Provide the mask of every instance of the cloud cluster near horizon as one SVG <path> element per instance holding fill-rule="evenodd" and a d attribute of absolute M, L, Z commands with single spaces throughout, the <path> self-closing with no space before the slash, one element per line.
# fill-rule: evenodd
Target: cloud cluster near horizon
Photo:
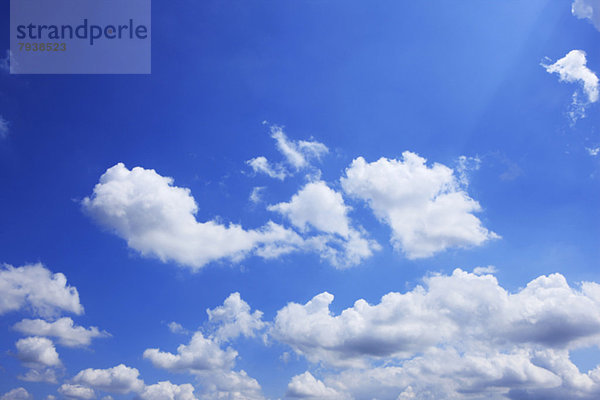
<path fill-rule="evenodd" d="M 574 288 L 559 274 L 540 276 L 515 292 L 510 292 L 501 286 L 494 275 L 494 267 L 485 267 L 469 272 L 459 269 L 448 275 L 435 274 L 424 277 L 422 284 L 409 291 L 387 293 L 374 305 L 360 298 L 337 314 L 330 309 L 335 296 L 324 291 L 303 304 L 291 302 L 279 309 L 272 320 L 265 320 L 262 311 L 251 308 L 238 293 L 232 293 L 222 304 L 206 311 L 207 318 L 201 328 L 191 334 L 189 341 L 172 350 L 150 348 L 143 351 L 143 358 L 159 369 L 191 377 L 198 384 L 174 384 L 168 380 L 146 385 L 137 368 L 116 361 L 116 366 L 108 368 L 85 368 L 66 380 L 54 373 L 64 368 L 52 340 L 40 335 L 20 339 L 16 344 L 18 357 L 30 371 L 21 380 L 35 381 L 26 377 L 53 377 L 48 382 L 59 383 L 58 393 L 69 398 L 91 399 L 103 394 L 132 395 L 143 400 L 251 399 L 264 400 L 259 381 L 235 366 L 240 353 L 235 348 L 238 339 L 255 340 L 265 345 L 278 342 L 309 362 L 309 370 L 290 378 L 286 398 L 367 400 L 374 397 L 383 400 L 409 399 L 464 398 L 466 392 L 477 398 L 504 399 L 542 398 L 549 399 L 565 398 L 591 400 L 600 396 L 600 366 L 588 371 L 580 371 L 570 359 L 570 351 L 600 345 L 600 284 L 586 281 Z M 25 388 L 17 388 L 5 394 L 2 399 L 26 399 L 29 394 Z M 42 326 L 41 335 L 48 329 Z"/>

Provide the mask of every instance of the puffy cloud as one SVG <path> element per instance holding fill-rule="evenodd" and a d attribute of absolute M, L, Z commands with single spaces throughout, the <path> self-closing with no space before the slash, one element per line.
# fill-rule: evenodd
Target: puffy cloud
<path fill-rule="evenodd" d="M 0 400 L 29 400 L 33 399 L 33 396 L 24 388 L 21 387 L 11 390 L 0 397 Z"/>
<path fill-rule="evenodd" d="M 274 179 L 284 180 L 288 176 L 288 172 L 280 165 L 272 165 L 264 156 L 260 156 L 251 159 L 246 162 L 253 170 L 256 173 L 263 173 Z"/>
<path fill-rule="evenodd" d="M 144 388 L 144 382 L 139 377 L 139 370 L 121 364 L 112 368 L 104 369 L 93 369 L 91 368 L 80 371 L 72 380 L 76 384 L 111 393 L 126 394 L 132 392 L 141 392 Z"/>
<path fill-rule="evenodd" d="M 586 150 L 590 156 L 594 156 L 594 157 L 600 154 L 600 147 L 598 147 L 590 148 L 586 147 Z"/>
<path fill-rule="evenodd" d="M 196 270 L 210 262 L 222 259 L 239 260 L 253 252 L 258 255 L 267 258 L 275 257 L 295 249 L 302 244 L 301 238 L 293 232 L 271 222 L 258 230 L 245 230 L 241 226 L 232 224 L 226 226 L 214 221 L 198 222 L 195 217 L 197 206 L 188 189 L 174 186 L 172 178 L 161 176 L 154 171 L 137 167 L 129 170 L 120 162 L 106 171 L 94 189 L 92 196 L 83 199 L 83 208 L 101 225 L 108 228 L 127 241 L 128 245 L 145 256 L 155 256 L 164 262 L 172 260 Z"/>
<path fill-rule="evenodd" d="M 144 353 L 144 358 L 148 359 L 157 367 L 176 372 L 186 372 L 194 375 L 201 384 L 202 388 L 198 397 L 202 400 L 263 400 L 260 385 L 256 380 L 248 376 L 245 371 L 232 371 L 238 353 L 230 347 L 224 349 L 220 347 L 226 342 L 241 336 L 254 337 L 257 331 L 263 329 L 265 324 L 262 320 L 262 312 L 257 310 L 253 312 L 248 304 L 240 298 L 239 293 L 232 293 L 224 302 L 222 306 L 207 310 L 212 333 L 206 337 L 201 331 L 195 333 L 188 345 L 180 345 L 177 349 L 177 354 L 163 352 L 158 349 L 147 349 Z"/>
<path fill-rule="evenodd" d="M 345 309 L 337 316 L 332 314 L 329 308 L 334 296 L 324 292 L 303 305 L 291 303 L 277 313 L 271 333 L 277 339 L 292 346 L 296 352 L 315 362 L 321 361 L 334 365 L 365 366 L 370 359 L 407 358 L 436 347 L 448 344 L 482 343 L 486 346 L 536 346 L 561 349 L 600 343 L 600 284 L 586 283 L 580 291 L 570 288 L 563 276 L 557 274 L 538 277 L 517 293 L 511 294 L 502 288 L 493 275 L 477 275 L 457 269 L 451 276 L 438 275 L 425 279 L 426 287 L 419 286 L 406 294 L 392 293 L 383 296 L 379 304 L 371 305 L 359 299 L 352 308 Z"/>
<path fill-rule="evenodd" d="M 177 385 L 168 381 L 164 381 L 151 385 L 145 387 L 144 391 L 140 395 L 141 400 L 196 400 L 194 393 L 194 387 L 190 384 Z"/>
<path fill-rule="evenodd" d="M 321 258 L 325 259 L 335 266 L 345 267 L 354 265 L 371 256 L 373 252 L 381 248 L 375 241 L 364 238 L 362 232 L 352 227 L 348 216 L 349 208 L 345 204 L 341 194 L 328 187 L 326 183 L 321 181 L 314 181 L 306 184 L 297 194 L 293 195 L 290 201 L 269 206 L 268 209 L 286 216 L 295 227 L 306 233 L 310 227 L 327 234 L 305 238 L 305 246 L 319 253 Z"/>
<path fill-rule="evenodd" d="M 303 231 L 307 230 L 309 225 L 323 232 L 338 234 L 343 237 L 348 237 L 350 230 L 349 220 L 347 214 L 348 210 L 341 195 L 328 187 L 326 183 L 321 181 L 307 183 L 297 194 L 296 193 L 288 203 L 281 203 L 269 206 L 268 210 L 280 213 L 288 218 L 294 226 Z"/>
<path fill-rule="evenodd" d="M 224 304 L 213 309 L 206 309 L 210 322 L 218 327 L 215 332 L 215 336 L 218 340 L 223 341 L 237 338 L 238 336 L 251 337 L 255 337 L 255 332 L 264 328 L 265 324 L 262 320 L 262 311 L 256 310 L 251 313 L 251 307 L 243 300 L 238 292 L 231 294 L 224 302 Z"/>
<path fill-rule="evenodd" d="M 93 389 L 80 385 L 67 384 L 63 384 L 58 388 L 58 392 L 62 395 L 68 398 L 73 398 L 87 400 L 93 399 L 96 397 Z"/>
<path fill-rule="evenodd" d="M 319 294 L 303 306 L 292 302 L 277 312 L 271 333 L 274 338 L 291 346 L 297 353 L 305 356 L 309 361 L 342 368 L 340 373 L 330 372 L 322 382 L 323 386 L 355 399 L 410 399 L 466 398 L 513 399 L 594 399 L 600 394 L 600 367 L 582 374 L 569 359 L 569 350 L 600 345 L 600 285 L 586 281 L 578 289 L 570 287 L 563 276 L 559 274 L 538 277 L 517 292 L 510 293 L 500 286 L 495 277 L 480 268 L 475 275 L 458 269 L 450 275 L 433 275 L 424 280 L 425 284 L 403 294 L 389 292 L 378 304 L 370 305 L 362 299 L 336 316 L 328 309 L 334 298 L 330 293 Z M 323 387 L 305 375 L 292 381 L 296 389 L 288 391 L 300 397 L 302 387 Z M 306 397 L 312 396 L 307 388 Z"/>
<path fill-rule="evenodd" d="M 598 101 L 599 93 L 599 79 L 587 66 L 586 53 L 582 50 L 572 50 L 564 57 L 552 64 L 542 64 L 548 73 L 558 73 L 560 81 L 572 83 L 578 82 L 582 85 L 583 89 L 587 96 L 589 103 L 593 103 Z"/>
<path fill-rule="evenodd" d="M 198 377 L 203 387 L 203 392 L 200 396 L 200 400 L 264 400 L 259 383 L 248 375 L 244 370 L 239 371 L 230 371 L 217 370 L 213 371 L 204 371 L 199 374 Z"/>
<path fill-rule="evenodd" d="M 286 396 L 289 398 L 310 399 L 330 399 L 334 400 L 343 399 L 347 397 L 334 389 L 326 386 L 322 381 L 316 379 L 309 371 L 293 377 L 288 385 Z"/>
<path fill-rule="evenodd" d="M 25 319 L 14 325 L 14 329 L 26 335 L 44 336 L 57 337 L 59 343 L 68 347 L 79 347 L 88 346 L 93 338 L 98 338 L 110 336 L 107 332 L 102 332 L 96 327 L 85 328 L 80 326 L 75 326 L 72 318 L 64 317 L 50 323 L 40 319 Z"/>
<path fill-rule="evenodd" d="M 21 339 L 16 342 L 17 356 L 24 364 L 33 368 L 36 367 L 56 367 L 62 365 L 58 354 L 51 340 L 41 337 L 29 337 L 27 338 Z"/>
<path fill-rule="evenodd" d="M 188 371 L 194 373 L 205 370 L 222 369 L 226 369 L 231 368 L 238 353 L 230 347 L 223 351 L 217 342 L 209 338 L 205 338 L 201 332 L 196 332 L 188 345 L 180 345 L 177 349 L 177 354 L 161 351 L 156 348 L 145 350 L 143 354 L 144 358 L 148 359 L 157 367 L 174 371 Z"/>
<path fill-rule="evenodd" d="M 349 195 L 367 202 L 377 217 L 392 228 L 392 243 L 397 250 L 401 250 L 411 259 L 427 257 L 451 247 L 477 246 L 498 236 L 482 226 L 481 221 L 472 214 L 481 210 L 479 203 L 471 198 L 461 187 L 452 169 L 437 163 L 430 167 L 426 166 L 426 160 L 416 154 L 406 151 L 401 160 L 382 158 L 376 162 L 368 163 L 361 157 L 354 160 L 341 181 L 344 191 Z"/>
<path fill-rule="evenodd" d="M 572 4 L 572 14 L 580 19 L 589 19 L 600 32 L 600 0 L 575 0 Z"/>
<path fill-rule="evenodd" d="M 79 301 L 79 296 L 76 288 L 67 285 L 66 277 L 61 273 L 53 273 L 40 264 L 33 264 L 15 268 L 7 264 L 0 268 L 0 315 L 12 311 L 20 310 L 26 308 L 41 316 L 55 316 L 61 311 L 71 312 L 78 315 L 83 313 L 83 308 Z"/>

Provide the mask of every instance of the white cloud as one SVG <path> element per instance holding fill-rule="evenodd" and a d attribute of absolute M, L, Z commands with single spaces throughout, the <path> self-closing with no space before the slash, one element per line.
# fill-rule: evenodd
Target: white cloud
<path fill-rule="evenodd" d="M 78 385 L 67 384 L 63 384 L 58 388 L 58 392 L 62 395 L 68 398 L 73 398 L 87 400 L 93 399 L 96 397 L 93 389 L 84 386 Z"/>
<path fill-rule="evenodd" d="M 112 368 L 104 369 L 94 369 L 90 368 L 81 371 L 71 380 L 75 383 L 83 386 L 90 387 L 97 390 L 113 393 L 126 394 L 132 392 L 137 393 L 142 391 L 145 386 L 143 381 L 139 377 L 139 370 L 121 364 Z"/>
<path fill-rule="evenodd" d="M 469 183 L 469 179 L 468 175 L 470 171 L 475 171 L 480 168 L 481 160 L 479 157 L 475 157 L 459 156 L 457 163 L 456 171 L 458 178 L 458 180 L 463 187 L 468 187 Z"/>
<path fill-rule="evenodd" d="M 591 148 L 587 148 L 586 146 L 586 150 L 590 156 L 597 156 L 600 152 L 600 147 Z"/>
<path fill-rule="evenodd" d="M 452 169 L 437 163 L 430 167 L 426 166 L 426 160 L 416 154 L 406 151 L 401 160 L 382 158 L 375 162 L 369 164 L 361 157 L 354 160 L 341 181 L 344 191 L 349 195 L 367 202 L 377 217 L 392 228 L 392 243 L 396 249 L 404 252 L 408 258 L 413 259 L 427 257 L 451 247 L 464 247 L 480 245 L 490 239 L 499 238 L 496 234 L 483 227 L 479 219 L 472 214 L 481 210 L 479 203 L 471 198 L 461 187 Z"/>
<path fill-rule="evenodd" d="M 56 370 L 52 368 L 45 368 L 41 369 L 30 369 L 23 375 L 19 375 L 18 379 L 29 382 L 38 382 L 53 383 L 57 383 L 57 379 Z"/>
<path fill-rule="evenodd" d="M 184 372 L 193 374 L 202 386 L 198 399 L 205 400 L 263 400 L 260 386 L 256 380 L 248 376 L 244 370 L 232 371 L 238 354 L 233 348 L 229 347 L 222 349 L 221 345 L 240 336 L 252 337 L 266 325 L 262 320 L 262 312 L 257 310 L 253 312 L 248 304 L 240 298 L 239 293 L 232 293 L 224 302 L 222 306 L 206 310 L 209 317 L 209 324 L 214 332 L 206 337 L 201 331 L 195 333 L 189 344 L 178 346 L 176 354 L 161 351 L 157 349 L 147 349 L 144 353 L 144 358 L 149 359 L 155 367 L 166 369 L 173 372 Z"/>
<path fill-rule="evenodd" d="M 329 149 L 322 143 L 316 141 L 294 140 L 289 139 L 284 132 L 282 127 L 274 125 L 270 129 L 272 138 L 276 141 L 277 148 L 284 157 L 286 163 L 296 172 L 310 167 L 313 160 L 320 160 L 321 157 L 329 152 Z M 262 173 L 272 178 L 282 180 L 294 174 L 280 163 L 272 164 L 265 156 L 258 156 L 245 162 L 252 168 L 255 173 Z"/>
<path fill-rule="evenodd" d="M 311 361 L 339 365 L 363 366 L 370 360 L 390 358 L 408 358 L 434 347 L 459 341 L 479 341 L 487 344 L 534 345 L 556 348 L 571 348 L 600 342 L 600 285 L 588 283 L 579 291 L 570 288 L 560 274 L 538 277 L 514 295 L 506 292 L 492 275 L 475 275 L 458 269 L 450 276 L 436 275 L 425 280 L 427 288 L 419 286 L 406 294 L 392 293 L 383 296 L 379 304 L 370 305 L 362 299 L 336 316 L 329 309 L 334 296 L 326 292 L 316 296 L 304 305 L 292 303 L 278 311 L 271 334 L 277 339 L 290 345 L 297 353 L 305 355 Z"/>
<path fill-rule="evenodd" d="M 0 397 L 0 400 L 29 400 L 33 399 L 33 397 L 25 388 L 19 387 L 21 388 L 16 388 L 11 390 Z"/>
<path fill-rule="evenodd" d="M 497 272 L 497 268 L 493 266 L 488 266 L 486 267 L 476 267 L 473 269 L 473 273 L 476 275 L 493 274 Z"/>
<path fill-rule="evenodd" d="M 230 371 L 217 370 L 213 371 L 204 371 L 199 374 L 198 377 L 203 387 L 203 392 L 200 396 L 200 400 L 264 400 L 259 383 L 248 375 L 244 370 L 239 371 Z"/>
<path fill-rule="evenodd" d="M 32 319 L 25 319 L 15 324 L 13 328 L 23 334 L 37 336 L 48 336 L 58 338 L 58 343 L 68 347 L 84 347 L 90 344 L 92 339 L 106 337 L 110 336 L 107 332 L 101 331 L 96 327 L 85 328 L 80 326 L 75 326 L 72 318 L 64 317 L 50 323 L 40 319 L 30 320 Z"/>
<path fill-rule="evenodd" d="M 294 250 L 303 242 L 297 234 L 271 222 L 258 230 L 244 230 L 241 226 L 233 224 L 226 226 L 215 221 L 198 222 L 195 217 L 197 206 L 188 189 L 174 186 L 171 178 L 161 176 L 154 171 L 137 167 L 129 170 L 122 164 L 117 164 L 104 173 L 95 187 L 92 196 L 84 199 L 83 204 L 85 210 L 101 225 L 111 230 L 126 241 L 130 247 L 138 251 L 144 256 L 155 256 L 164 262 L 171 260 L 196 270 L 210 262 L 222 259 L 238 261 L 251 253 L 267 258 L 275 257 Z"/>
<path fill-rule="evenodd" d="M 214 335 L 220 341 L 225 341 L 237 338 L 239 336 L 250 337 L 254 337 L 256 332 L 264 328 L 265 324 L 262 320 L 262 311 L 256 310 L 251 313 L 251 307 L 243 300 L 238 292 L 231 294 L 224 302 L 224 304 L 213 309 L 206 309 L 210 322 L 218 327 Z"/>
<path fill-rule="evenodd" d="M 307 230 L 309 225 L 323 232 L 338 234 L 343 237 L 348 237 L 350 230 L 349 220 L 347 215 L 348 209 L 340 193 L 336 192 L 327 186 L 326 182 L 320 181 L 307 183 L 297 194 L 294 194 L 289 203 L 281 203 L 269 206 L 268 210 L 280 213 L 288 218 L 294 226 L 303 231 Z"/>
<path fill-rule="evenodd" d="M 599 93 L 599 79 L 587 66 L 586 53 L 582 50 L 572 50 L 564 57 L 552 64 L 542 64 L 548 73 L 558 73 L 560 81 L 572 83 L 578 82 L 582 85 L 583 89 L 587 96 L 589 104 L 598 101 Z"/>
<path fill-rule="evenodd" d="M 168 327 L 171 332 L 177 334 L 187 334 L 188 332 L 182 325 L 178 323 L 173 321 L 168 324 Z"/>
<path fill-rule="evenodd" d="M 249 197 L 249 199 L 252 203 L 257 204 L 262 201 L 262 196 L 265 189 L 265 187 L 254 187 Z"/>
<path fill-rule="evenodd" d="M 40 367 L 57 367 L 61 365 L 61 362 L 58 354 L 51 340 L 41 337 L 30 337 L 28 338 L 21 339 L 16 342 L 17 356 L 24 364 L 33 368 Z"/>
<path fill-rule="evenodd" d="M 320 159 L 321 156 L 328 153 L 328 148 L 322 143 L 314 141 L 295 141 L 288 139 L 284 132 L 282 127 L 276 126 L 271 126 L 271 136 L 276 140 L 277 148 L 284 156 L 289 164 L 298 170 L 307 167 L 310 159 Z"/>
<path fill-rule="evenodd" d="M 161 351 L 155 348 L 145 350 L 143 356 L 152 362 L 154 366 L 173 371 L 188 371 L 193 373 L 205 370 L 222 369 L 227 369 L 232 367 L 237 356 L 237 352 L 230 347 L 223 351 L 219 346 L 219 344 L 209 338 L 205 338 L 201 332 L 196 332 L 188 345 L 180 345 L 177 349 L 177 354 Z"/>
<path fill-rule="evenodd" d="M 2 116 L 0 114 L 0 139 L 3 139 L 7 137 L 9 133 L 9 124 L 7 120 Z"/>
<path fill-rule="evenodd" d="M 359 263 L 364 259 L 369 257 L 380 248 L 379 244 L 372 240 L 366 239 L 362 229 L 358 230 L 352 227 L 348 215 L 350 209 L 344 202 L 341 194 L 328 187 L 324 181 L 315 181 L 308 183 L 293 196 L 290 201 L 269 206 L 268 210 L 280 213 L 290 220 L 292 224 L 306 234 L 310 227 L 327 234 L 305 238 L 306 248 L 315 250 L 320 254 L 321 258 L 325 259 L 335 266 L 344 267 L 355 265 Z"/>
<path fill-rule="evenodd" d="M 196 400 L 194 393 L 194 387 L 190 384 L 185 384 L 177 385 L 168 381 L 164 381 L 152 385 L 146 386 L 144 390 L 140 395 L 142 400 Z"/>
<path fill-rule="evenodd" d="M 600 32 L 600 0 L 575 0 L 572 4 L 572 14 L 580 19 L 589 19 Z"/>
<path fill-rule="evenodd" d="M 20 310 L 25 308 L 30 309 L 33 313 L 43 316 L 55 316 L 61 311 L 71 312 L 78 315 L 83 313 L 83 308 L 79 301 L 79 296 L 76 288 L 67 285 L 66 277 L 61 273 L 53 274 L 41 264 L 32 264 L 16 268 L 7 264 L 0 268 L 0 315 L 12 311 Z"/>
<path fill-rule="evenodd" d="M 337 400 L 347 398 L 346 396 L 332 388 L 328 387 L 321 381 L 316 379 L 309 371 L 293 377 L 287 387 L 286 397 L 290 398 L 309 399 L 320 399 L 327 400 L 325 399 Z"/>
<path fill-rule="evenodd" d="M 457 269 L 450 275 L 435 275 L 425 279 L 425 284 L 403 294 L 390 293 L 382 297 L 381 302 L 372 306 L 362 299 L 336 316 L 328 309 L 334 297 L 327 293 L 320 294 L 304 305 L 292 303 L 278 311 L 271 332 L 272 336 L 312 362 L 342 368 L 340 373 L 331 370 L 322 382 L 325 386 L 356 399 L 414 399 L 465 398 L 467 392 L 475 398 L 595 399 L 600 393 L 600 367 L 582 374 L 569 359 L 569 350 L 600 345 L 600 284 L 584 282 L 579 289 L 571 288 L 561 274 L 540 276 L 515 293 L 510 293 L 500 286 L 495 278 L 481 270 L 474 274 Z M 313 382 L 305 375 L 302 381 Z"/>
<path fill-rule="evenodd" d="M 280 165 L 272 165 L 264 156 L 260 156 L 251 159 L 246 162 L 253 170 L 256 173 L 263 173 L 274 179 L 284 180 L 288 176 L 288 172 Z"/>

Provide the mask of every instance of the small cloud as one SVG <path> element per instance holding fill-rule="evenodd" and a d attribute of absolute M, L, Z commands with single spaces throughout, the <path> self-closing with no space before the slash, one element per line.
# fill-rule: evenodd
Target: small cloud
<path fill-rule="evenodd" d="M 254 187 L 249 197 L 249 199 L 252 203 L 256 204 L 262 201 L 262 196 L 265 189 L 265 187 Z"/>
<path fill-rule="evenodd" d="M 182 326 L 182 325 L 174 321 L 167 324 L 167 325 L 170 331 L 175 334 L 186 334 L 190 332 Z"/>
<path fill-rule="evenodd" d="M 572 14 L 576 17 L 580 19 L 588 19 L 600 32 L 600 2 L 597 0 L 575 0 L 572 4 Z"/>
<path fill-rule="evenodd" d="M 590 148 L 586 147 L 586 150 L 590 156 L 597 156 L 600 152 L 600 147 Z"/>
<path fill-rule="evenodd" d="M 2 116 L 0 114 L 0 139 L 3 139 L 7 137 L 9 133 L 9 124 L 7 120 Z"/>
<path fill-rule="evenodd" d="M 580 84 L 587 99 L 582 99 L 577 91 L 573 95 L 572 102 L 568 114 L 573 124 L 579 119 L 584 118 L 586 110 L 589 105 L 598 101 L 600 91 L 599 86 L 599 80 L 595 73 L 585 66 L 587 65 L 586 53 L 582 50 L 572 50 L 564 57 L 554 63 L 550 64 L 551 60 L 547 59 L 548 63 L 542 62 L 541 64 L 549 74 L 558 73 L 560 82 L 576 83 Z"/>
<path fill-rule="evenodd" d="M 469 183 L 468 174 L 469 171 L 475 171 L 480 169 L 481 160 L 478 156 L 472 157 L 468 157 L 463 155 L 458 158 L 456 170 L 459 182 L 465 187 L 468 187 Z"/>
<path fill-rule="evenodd" d="M 478 267 L 474 268 L 473 272 L 476 276 L 477 275 L 494 274 L 498 272 L 497 268 L 495 266 L 489 265 L 491 266 L 483 267 Z"/>

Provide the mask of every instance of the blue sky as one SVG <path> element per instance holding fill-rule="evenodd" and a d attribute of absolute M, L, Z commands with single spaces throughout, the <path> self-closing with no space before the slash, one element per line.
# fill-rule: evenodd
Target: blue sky
<path fill-rule="evenodd" d="M 599 274 L 600 118 L 598 96 L 600 5 L 597 0 L 380 2 L 354 1 L 252 1 L 152 2 L 152 75 L 12 75 L 0 72 L 0 263 L 0 389 L 1 399 L 105 398 L 122 399 L 505 399 L 598 398 L 600 394 L 600 278 Z M 2 43 L 8 43 L 8 3 L 0 14 Z"/>

